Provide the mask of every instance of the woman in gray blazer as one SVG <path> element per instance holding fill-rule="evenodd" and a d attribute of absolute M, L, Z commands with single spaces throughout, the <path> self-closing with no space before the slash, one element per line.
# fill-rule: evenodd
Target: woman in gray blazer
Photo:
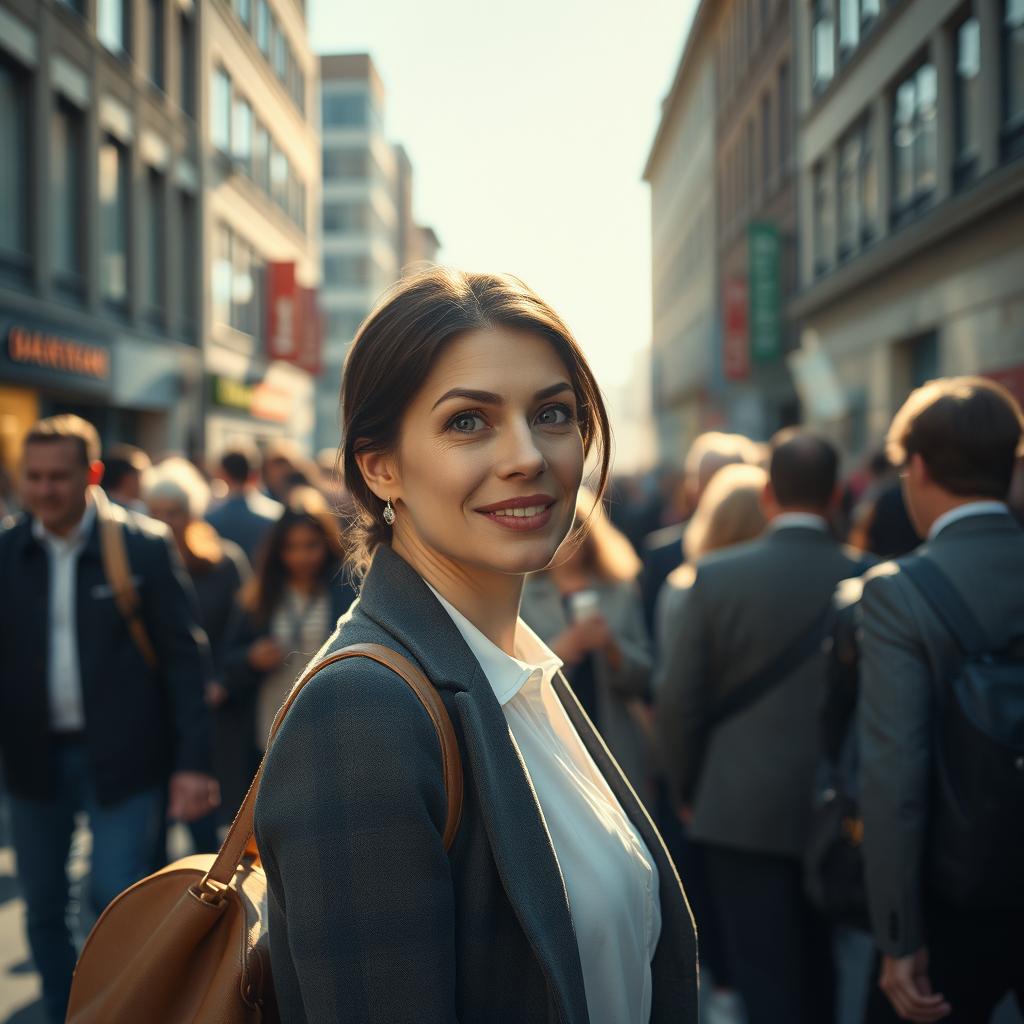
<path fill-rule="evenodd" d="M 527 578 L 519 614 L 563 661 L 563 671 L 573 691 L 639 795 L 648 803 L 653 799 L 653 753 L 647 700 L 653 663 L 637 580 L 642 564 L 628 540 L 612 525 L 602 506 L 588 490 L 581 489 L 577 512 L 577 532 L 585 531 L 579 543 L 571 535 L 548 568 Z"/>
<path fill-rule="evenodd" d="M 277 998 L 284 1022 L 551 1022 L 605 1024 L 697 1021 L 696 933 L 681 884 L 656 829 L 560 673 L 558 658 L 517 615 L 525 574 L 545 568 L 572 527 L 586 453 L 599 449 L 602 485 L 608 470 L 608 423 L 595 380 L 568 328 L 551 308 L 515 278 L 431 269 L 400 283 L 364 324 L 349 353 L 343 387 L 345 478 L 359 513 L 348 534 L 362 581 L 360 596 L 320 655 L 357 643 L 381 643 L 416 663 L 437 689 L 452 720 L 462 755 L 465 789 L 460 828 L 448 852 L 441 841 L 447 811 L 440 748 L 428 713 L 401 679 L 368 659 L 347 659 L 323 670 L 300 692 L 269 751 L 256 811 L 256 834 L 269 882 L 271 954 Z"/>

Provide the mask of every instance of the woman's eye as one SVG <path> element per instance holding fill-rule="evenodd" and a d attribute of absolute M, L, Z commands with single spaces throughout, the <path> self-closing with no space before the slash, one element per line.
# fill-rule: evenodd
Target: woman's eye
<path fill-rule="evenodd" d="M 457 414 L 449 423 L 450 428 L 463 433 L 473 433 L 485 425 L 483 418 L 479 413 L 468 412 Z"/>
<path fill-rule="evenodd" d="M 558 404 L 546 407 L 539 412 L 537 416 L 537 422 L 542 425 L 562 425 L 571 422 L 573 418 L 571 409 L 565 405 Z"/>

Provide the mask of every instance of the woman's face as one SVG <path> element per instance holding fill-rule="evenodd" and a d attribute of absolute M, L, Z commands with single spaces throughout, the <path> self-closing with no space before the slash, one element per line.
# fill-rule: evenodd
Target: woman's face
<path fill-rule="evenodd" d="M 303 523 L 298 523 L 288 529 L 281 550 L 281 560 L 288 578 L 307 580 L 316 578 L 322 570 L 328 552 L 325 540 L 320 532 L 310 525 Z"/>
<path fill-rule="evenodd" d="M 472 332 L 448 344 L 403 418 L 394 470 L 397 477 L 391 499 L 395 506 L 394 544 L 401 553 L 411 552 L 468 570 L 520 575 L 546 567 L 571 526 L 584 464 L 584 449 L 577 418 L 576 400 L 567 369 L 549 342 L 532 333 L 497 327 Z"/>

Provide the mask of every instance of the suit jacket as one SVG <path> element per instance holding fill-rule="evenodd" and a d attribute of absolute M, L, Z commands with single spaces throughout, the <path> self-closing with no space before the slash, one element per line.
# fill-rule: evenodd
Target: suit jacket
<path fill-rule="evenodd" d="M 889 562 L 876 568 L 867 576 L 860 604 L 862 628 L 861 690 L 859 712 L 861 803 L 864 822 L 864 850 L 870 913 L 876 940 L 881 950 L 895 956 L 908 955 L 926 944 L 924 905 L 927 899 L 924 882 L 933 732 L 937 693 L 959 658 L 955 642 L 912 582 L 901 573 L 900 563 Z M 906 560 L 928 558 L 945 572 L 988 634 L 995 648 L 1024 633 L 1024 532 L 1010 515 L 977 515 L 953 522 Z"/>
<path fill-rule="evenodd" d="M 657 598 L 666 579 L 685 560 L 683 544 L 687 522 L 662 527 L 644 538 L 642 554 L 643 567 L 639 581 L 642 597 L 645 621 L 650 634 L 654 635 Z"/>
<path fill-rule="evenodd" d="M 149 669 L 116 606 L 102 566 L 98 521 L 94 524 L 79 555 L 76 582 L 76 623 L 87 749 L 100 803 L 109 804 L 164 782 L 171 771 L 209 769 L 209 720 L 202 693 L 211 674 L 206 639 L 197 623 L 194 593 L 164 525 L 110 502 L 109 514 L 120 519 L 124 526 L 126 550 L 141 603 L 141 615 L 158 657 L 159 671 Z M 0 743 L 8 787 L 19 796 L 43 800 L 55 797 L 56 785 L 51 747 L 47 674 L 49 606 L 49 562 L 47 553 L 32 534 L 32 518 L 26 517 L 0 536 Z"/>
<path fill-rule="evenodd" d="M 866 566 L 825 532 L 810 527 L 785 526 L 746 543 L 714 553 L 702 559 L 664 655 L 668 664 L 661 677 L 656 716 L 663 762 L 680 800 L 693 806 L 692 836 L 703 841 L 751 851 L 790 856 L 801 856 L 809 824 L 814 769 L 820 749 L 818 715 L 826 668 L 824 654 L 814 655 L 768 693 L 709 731 L 707 717 L 720 700 L 783 653 L 824 611 L 839 580 L 860 574 Z"/>
<path fill-rule="evenodd" d="M 595 725 L 631 784 L 645 799 L 653 768 L 651 744 L 638 708 L 648 698 L 653 665 L 650 640 L 644 622 L 639 592 L 633 583 L 609 582 L 595 586 L 599 601 L 599 610 L 608 623 L 620 653 L 620 664 L 614 669 L 604 652 L 594 652 L 594 668 L 597 708 Z M 547 644 L 568 626 L 568 620 L 558 587 L 543 573 L 528 578 L 523 594 L 520 615 Z"/>
<path fill-rule="evenodd" d="M 314 678 L 295 702 L 269 753 L 256 809 L 256 835 L 269 880 L 271 953 L 275 986 L 284 1022 L 494 1022 L 586 1024 L 588 1013 L 576 937 L 553 847 L 524 765 L 486 676 L 448 615 L 419 576 L 385 545 L 377 551 L 360 596 L 321 654 L 358 642 L 381 643 L 413 659 L 436 686 L 452 719 L 463 759 L 465 790 L 461 827 L 448 855 L 441 844 L 446 804 L 439 745 L 427 713 L 403 681 L 378 664 L 357 658 L 331 666 Z M 588 749 L 658 863 L 663 928 L 652 967 L 654 1024 L 697 1021 L 697 972 L 694 924 L 677 875 L 654 826 L 562 678 L 555 688 Z"/>
<path fill-rule="evenodd" d="M 251 562 L 255 559 L 263 539 L 284 511 L 284 506 L 251 487 L 244 495 L 232 495 L 207 514 L 206 519 L 221 536 L 239 545 Z"/>

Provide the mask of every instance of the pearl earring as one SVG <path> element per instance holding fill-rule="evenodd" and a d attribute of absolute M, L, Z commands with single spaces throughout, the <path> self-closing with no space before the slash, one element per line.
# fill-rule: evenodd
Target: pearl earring
<path fill-rule="evenodd" d="M 395 512 L 391 504 L 390 499 L 388 499 L 383 513 L 384 522 L 389 526 L 393 525 L 396 517 Z"/>

